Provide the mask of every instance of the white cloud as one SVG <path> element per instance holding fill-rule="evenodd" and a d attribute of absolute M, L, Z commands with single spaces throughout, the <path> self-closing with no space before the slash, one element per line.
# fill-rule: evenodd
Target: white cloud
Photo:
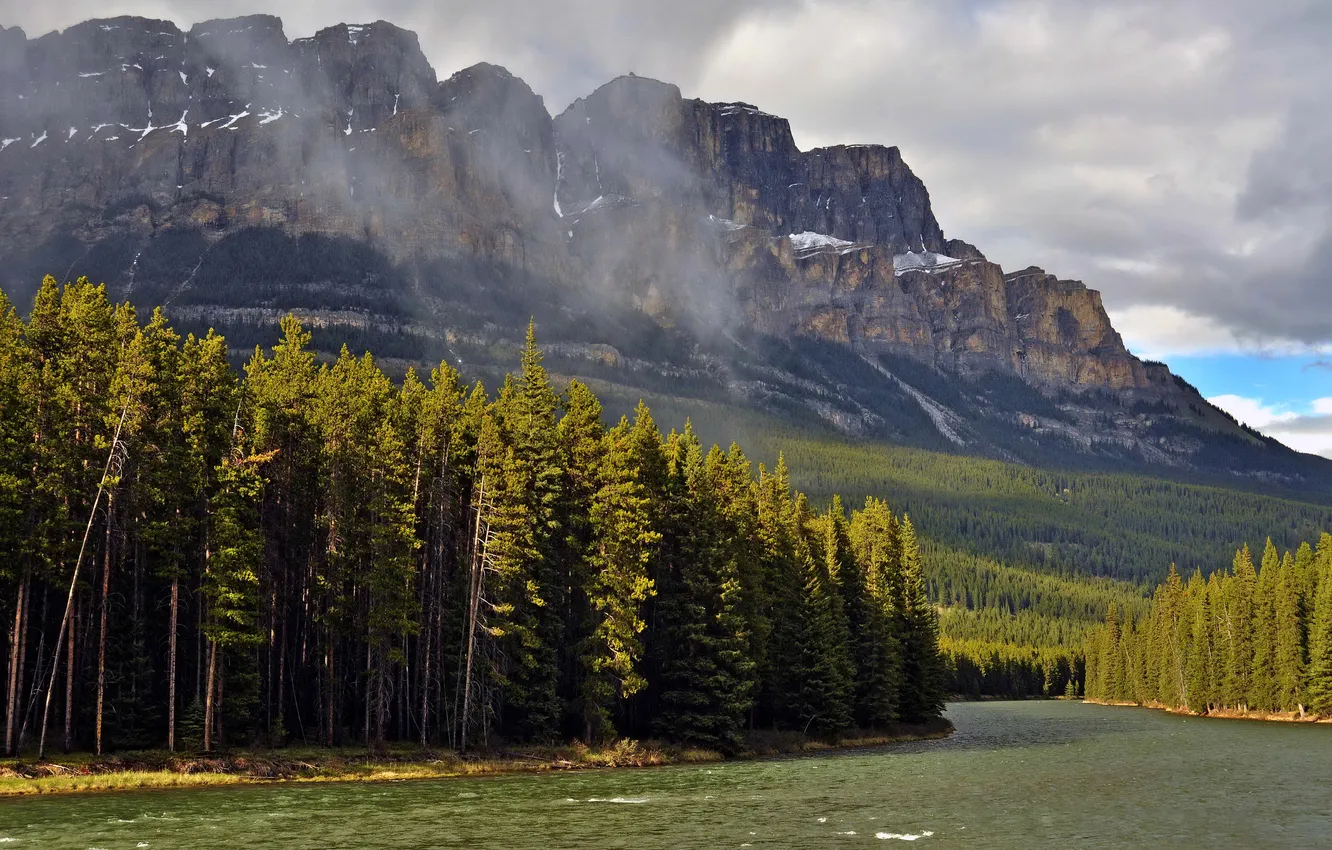
<path fill-rule="evenodd" d="M 1268 405 L 1261 399 L 1228 394 L 1211 397 L 1208 401 L 1226 411 L 1241 422 L 1259 430 L 1298 451 L 1332 457 L 1332 398 L 1320 398 L 1311 402 L 1306 412 L 1295 411 L 1286 405 Z"/>
<path fill-rule="evenodd" d="M 1230 394 L 1209 397 L 1208 401 L 1234 416 L 1241 422 L 1258 429 L 1264 429 L 1276 423 L 1289 422 L 1300 418 L 1300 413 L 1278 406 L 1265 405 L 1262 399 L 1248 398 Z"/>
<path fill-rule="evenodd" d="M 1151 304 L 1109 310 L 1112 323 L 1122 336 L 1127 347 L 1139 357 L 1169 362 L 1170 358 L 1240 353 L 1264 356 L 1286 356 L 1319 355 L 1332 351 L 1332 345 L 1312 345 L 1293 339 L 1247 336 L 1209 316 L 1197 314 L 1176 306 Z"/>

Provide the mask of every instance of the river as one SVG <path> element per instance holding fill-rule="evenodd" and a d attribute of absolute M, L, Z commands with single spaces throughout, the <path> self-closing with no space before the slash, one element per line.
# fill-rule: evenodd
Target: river
<path fill-rule="evenodd" d="M 1332 726 L 1184 718 L 1147 710 L 1054 702 L 950 704 L 948 712 L 958 729 L 953 739 L 810 757 L 715 765 L 390 783 L 257 786 L 79 795 L 0 801 L 0 848 L 152 848 L 494 848 L 686 848 L 915 846 L 921 848 L 1114 847 L 1332 847 Z"/>

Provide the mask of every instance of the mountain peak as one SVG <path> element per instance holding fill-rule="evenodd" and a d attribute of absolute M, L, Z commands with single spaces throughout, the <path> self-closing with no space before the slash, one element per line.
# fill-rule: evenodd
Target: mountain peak
<path fill-rule="evenodd" d="M 1095 457 L 1132 455 L 1143 462 L 1187 464 L 1220 439 L 1242 454 L 1254 441 L 1164 369 L 1145 365 L 1126 351 L 1095 290 L 1033 267 L 1007 274 L 966 241 L 945 238 L 924 183 L 893 146 L 846 144 L 801 151 L 786 120 L 750 103 L 686 99 L 676 85 L 632 74 L 614 78 L 552 118 L 540 96 L 506 68 L 482 62 L 438 80 L 414 33 L 384 21 L 336 25 L 289 43 L 277 16 L 258 15 L 204 22 L 188 31 L 143 17 L 92 21 L 32 42 L 18 29 L 0 30 L 0 285 L 22 305 L 44 273 L 86 274 L 145 307 L 164 303 L 175 319 L 228 328 L 245 345 L 263 338 L 275 315 L 294 309 L 332 334 L 342 330 L 430 360 L 447 343 L 483 363 L 535 315 L 567 356 L 634 365 L 601 377 L 678 394 L 701 392 L 770 409 L 800 410 L 846 432 L 906 438 L 914 415 L 954 448 L 1020 459 L 1063 445 Z"/>

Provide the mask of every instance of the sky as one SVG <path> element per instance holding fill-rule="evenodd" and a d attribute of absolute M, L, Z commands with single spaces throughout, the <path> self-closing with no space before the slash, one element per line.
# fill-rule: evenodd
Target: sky
<path fill-rule="evenodd" d="M 1326 99 L 1332 68 L 1332 4 L 1323 0 L 744 0 L 358 0 L 65 0 L 57 4 L 0 0 L 0 24 L 21 26 L 32 37 L 91 18 L 135 13 L 182 24 L 261 11 L 282 16 L 288 37 L 300 37 L 337 22 L 362 23 L 383 18 L 414 31 L 441 78 L 480 60 L 501 64 L 525 79 L 555 113 L 611 78 L 630 71 L 676 83 L 687 97 L 750 103 L 788 118 L 802 148 L 841 143 L 893 144 L 930 189 L 934 210 L 947 235 L 971 242 L 1009 270 L 1035 265 L 1100 290 L 1113 321 L 1134 354 L 1166 362 L 1219 406 L 1297 449 L 1332 455 L 1332 112 Z"/>

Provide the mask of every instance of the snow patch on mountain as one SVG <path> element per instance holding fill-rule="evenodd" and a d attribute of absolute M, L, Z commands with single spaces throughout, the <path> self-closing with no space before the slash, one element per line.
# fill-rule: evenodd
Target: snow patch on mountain
<path fill-rule="evenodd" d="M 899 274 L 909 271 L 922 271 L 930 273 L 951 268 L 961 264 L 963 260 L 932 252 L 923 249 L 920 253 L 910 252 L 894 256 L 894 273 Z"/>

